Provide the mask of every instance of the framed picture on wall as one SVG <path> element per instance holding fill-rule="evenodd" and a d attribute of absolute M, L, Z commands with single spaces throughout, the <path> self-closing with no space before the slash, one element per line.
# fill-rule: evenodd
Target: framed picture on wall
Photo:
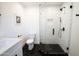
<path fill-rule="evenodd" d="M 21 23 L 21 17 L 17 16 L 16 17 L 16 23 Z"/>

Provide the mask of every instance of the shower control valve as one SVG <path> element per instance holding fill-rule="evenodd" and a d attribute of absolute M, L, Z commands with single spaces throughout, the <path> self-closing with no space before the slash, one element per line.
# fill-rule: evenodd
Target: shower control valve
<path fill-rule="evenodd" d="M 65 28 L 63 26 L 62 31 L 65 31 Z"/>

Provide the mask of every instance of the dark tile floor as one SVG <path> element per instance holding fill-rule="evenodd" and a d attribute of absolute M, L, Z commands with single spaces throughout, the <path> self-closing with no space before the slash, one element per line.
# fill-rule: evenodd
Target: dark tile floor
<path fill-rule="evenodd" d="M 35 44 L 33 50 L 30 51 L 26 48 L 29 46 L 25 45 L 23 48 L 23 55 L 26 56 L 68 56 L 68 54 L 63 51 L 61 47 L 57 44 Z"/>

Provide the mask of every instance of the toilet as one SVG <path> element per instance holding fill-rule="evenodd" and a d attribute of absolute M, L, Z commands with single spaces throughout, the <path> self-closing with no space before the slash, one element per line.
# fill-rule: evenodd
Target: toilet
<path fill-rule="evenodd" d="M 29 35 L 29 37 L 26 41 L 26 43 L 28 46 L 28 50 L 32 50 L 34 46 L 34 39 L 35 35 L 31 34 L 33 35 Z"/>

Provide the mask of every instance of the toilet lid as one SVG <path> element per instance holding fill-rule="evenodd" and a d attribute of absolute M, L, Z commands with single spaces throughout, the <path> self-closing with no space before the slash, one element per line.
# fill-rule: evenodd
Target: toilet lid
<path fill-rule="evenodd" d="M 33 43 L 33 39 L 29 39 L 25 42 L 28 44 Z"/>

